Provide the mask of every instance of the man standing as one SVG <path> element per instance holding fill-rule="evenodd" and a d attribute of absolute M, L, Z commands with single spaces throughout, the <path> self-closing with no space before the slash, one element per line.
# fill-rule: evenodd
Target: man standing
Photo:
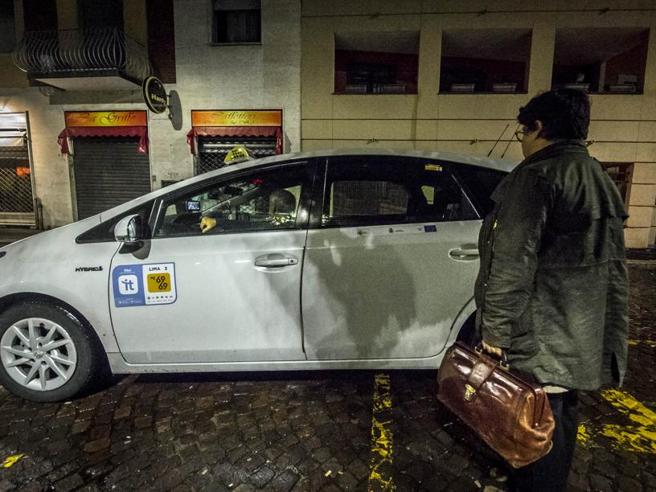
<path fill-rule="evenodd" d="M 518 121 L 523 127 L 516 133 L 526 159 L 505 178 L 493 194 L 494 210 L 484 221 L 479 238 L 481 264 L 476 286 L 477 320 L 485 351 L 499 355 L 505 350 L 511 367 L 530 374 L 543 384 L 548 395 L 556 423 L 552 451 L 538 462 L 516 471 L 511 478 L 515 491 L 565 490 L 577 435 L 576 407 L 578 390 L 595 390 L 605 384 L 621 384 L 626 369 L 628 320 L 628 285 L 622 224 L 627 217 L 619 191 L 597 161 L 589 156 L 584 140 L 588 134 L 590 105 L 587 95 L 579 91 L 562 89 L 539 94 L 519 110 Z"/>

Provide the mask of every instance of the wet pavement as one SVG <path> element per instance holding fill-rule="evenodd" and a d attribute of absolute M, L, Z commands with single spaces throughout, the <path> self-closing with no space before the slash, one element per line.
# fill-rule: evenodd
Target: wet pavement
<path fill-rule="evenodd" d="M 490 469 L 500 465 L 498 459 L 436 402 L 436 371 L 329 371 L 313 372 L 168 375 L 150 375 L 123 377 L 103 390 L 84 398 L 60 404 L 37 404 L 21 400 L 0 389 L 0 490 L 122 490 L 273 490 L 428 490 L 478 490 L 491 482 L 503 490 L 506 484 L 489 479 Z M 622 390 L 581 394 L 581 423 L 569 489 L 638 492 L 656 489 L 656 262 L 644 261 L 631 263 L 631 332 L 629 369 Z"/>

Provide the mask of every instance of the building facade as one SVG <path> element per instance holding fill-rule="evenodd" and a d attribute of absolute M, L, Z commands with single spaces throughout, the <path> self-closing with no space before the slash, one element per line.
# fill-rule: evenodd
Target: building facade
<path fill-rule="evenodd" d="M 223 0 L 0 0 L 0 225 L 34 225 L 45 228 L 60 226 L 154 189 L 219 166 L 228 148 L 244 142 L 254 155 L 340 147 L 375 147 L 403 150 L 437 150 L 521 160 L 520 144 L 513 139 L 517 109 L 536 93 L 555 87 L 578 87 L 590 92 L 593 106 L 588 150 L 604 165 L 620 187 L 630 214 L 626 230 L 627 246 L 643 249 L 656 243 L 656 23 L 656 6 L 645 0 L 614 0 L 597 9 L 588 2 L 537 2 L 413 0 L 407 1 Z M 174 115 L 148 112 L 139 85 L 149 73 L 164 81 Z"/>
<path fill-rule="evenodd" d="M 292 0 L 127 0 L 3 0 L 1 24 L 7 28 L 0 40 L 0 192 L 0 225 L 34 225 L 45 228 L 57 227 L 184 178 L 221 166 L 224 154 L 233 144 L 246 142 L 256 156 L 300 150 L 300 2 Z M 147 111 L 140 85 L 148 74 L 159 76 L 169 94 L 172 114 Z"/>
<path fill-rule="evenodd" d="M 609 1 L 599 8 L 589 2 L 487 1 L 455 2 L 442 0 L 335 2 L 305 0 L 302 5 L 302 146 L 304 150 L 332 147 L 380 147 L 407 150 L 447 151 L 504 158 L 521 161 L 521 145 L 513 139 L 518 109 L 537 93 L 556 87 L 578 87 L 591 93 L 592 119 L 588 143 L 590 152 L 608 169 L 622 191 L 630 216 L 625 230 L 627 246 L 641 249 L 655 243 L 656 230 L 656 7 L 649 1 Z"/>

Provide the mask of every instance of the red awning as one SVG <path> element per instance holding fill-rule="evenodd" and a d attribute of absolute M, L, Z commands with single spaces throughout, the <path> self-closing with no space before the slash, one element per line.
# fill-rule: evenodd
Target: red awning
<path fill-rule="evenodd" d="M 276 154 L 282 154 L 282 132 L 281 127 L 271 126 L 256 126 L 210 127 L 204 126 L 202 127 L 194 127 L 187 133 L 187 141 L 190 147 L 192 154 L 196 154 L 196 137 L 276 137 Z"/>
<path fill-rule="evenodd" d="M 113 127 L 72 127 L 64 129 L 58 136 L 58 143 L 61 149 L 62 154 L 70 154 L 68 142 L 68 138 L 85 137 L 139 137 L 138 151 L 144 153 L 148 153 L 148 138 L 147 127 L 139 126 L 117 126 Z"/>

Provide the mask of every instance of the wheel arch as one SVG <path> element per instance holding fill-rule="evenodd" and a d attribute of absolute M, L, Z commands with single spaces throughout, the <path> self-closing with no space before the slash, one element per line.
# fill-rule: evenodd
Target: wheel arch
<path fill-rule="evenodd" d="M 447 347 L 451 346 L 456 341 L 462 341 L 469 344 L 476 342 L 477 337 L 476 322 L 476 306 L 474 298 L 471 298 L 461 310 L 452 326 L 452 328 L 447 343 Z"/>
<path fill-rule="evenodd" d="M 107 356 L 102 342 L 98 334 L 89 321 L 81 312 L 71 305 L 60 299 L 49 295 L 35 292 L 25 292 L 21 293 L 14 293 L 0 298 L 0 316 L 8 309 L 13 306 L 24 303 L 45 303 L 57 306 L 65 310 L 68 314 L 73 316 L 91 335 L 99 354 L 102 355 L 107 363 Z"/>

